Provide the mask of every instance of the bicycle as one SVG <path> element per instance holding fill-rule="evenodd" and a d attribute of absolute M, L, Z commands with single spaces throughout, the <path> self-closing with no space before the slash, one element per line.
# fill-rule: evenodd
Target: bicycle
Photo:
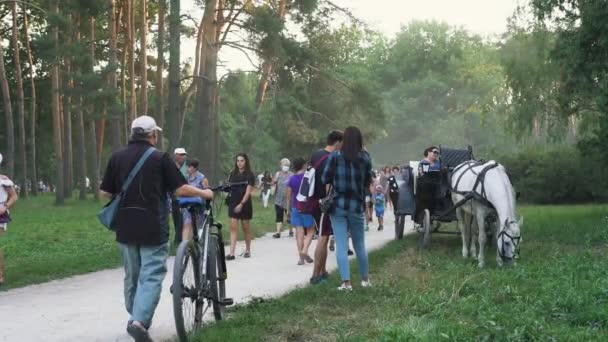
<path fill-rule="evenodd" d="M 173 276 L 173 284 L 171 288 L 175 323 L 178 336 L 180 341 L 187 341 L 189 333 L 197 330 L 202 326 L 203 318 L 208 309 L 212 307 L 215 320 L 223 320 L 224 308 L 233 304 L 233 299 L 226 297 L 225 281 L 227 276 L 224 242 L 221 232 L 222 224 L 214 220 L 213 200 L 204 201 L 200 198 L 179 198 L 180 207 L 188 210 L 192 218 L 192 239 L 181 242 L 177 249 L 174 263 Z M 232 186 L 245 185 L 247 182 L 222 184 L 211 189 L 214 193 L 223 192 L 228 192 Z M 202 212 L 203 218 L 203 223 L 197 226 L 197 219 Z"/>

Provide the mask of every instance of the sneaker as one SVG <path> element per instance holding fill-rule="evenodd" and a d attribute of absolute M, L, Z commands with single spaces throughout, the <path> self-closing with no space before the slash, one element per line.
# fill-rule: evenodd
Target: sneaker
<path fill-rule="evenodd" d="M 306 262 L 310 264 L 314 262 L 314 260 L 307 254 L 306 253 L 303 257 Z"/>
<path fill-rule="evenodd" d="M 373 286 L 372 285 L 370 281 L 368 280 L 364 280 L 362 281 L 361 282 L 361 287 L 365 288 L 369 288 Z"/>
<path fill-rule="evenodd" d="M 273 233 L 273 238 L 278 238 L 276 239 L 280 238 L 280 233 L 275 233 L 274 235 Z"/>
<path fill-rule="evenodd" d="M 147 330 L 147 329 L 140 325 L 132 323 L 130 323 L 127 327 L 127 331 L 130 336 L 137 342 L 152 342 L 152 340 Z"/>
<path fill-rule="evenodd" d="M 379 225 L 378 230 L 378 231 L 382 231 L 383 230 L 383 226 L 381 225 Z"/>
<path fill-rule="evenodd" d="M 326 282 L 327 280 L 321 276 L 317 276 L 319 277 L 312 277 L 310 280 L 310 284 L 312 285 L 316 285 L 321 284 Z"/>
<path fill-rule="evenodd" d="M 250 258 L 251 256 L 250 252 L 245 252 L 243 255 L 244 258 Z"/>
<path fill-rule="evenodd" d="M 235 256 L 233 255 L 228 255 L 224 258 L 227 260 L 235 260 Z"/>
<path fill-rule="evenodd" d="M 343 284 L 336 289 L 339 291 L 352 292 L 353 289 L 351 285 L 350 285 Z"/>
<path fill-rule="evenodd" d="M 302 259 L 300 259 L 297 263 L 298 266 L 305 265 L 305 261 Z"/>

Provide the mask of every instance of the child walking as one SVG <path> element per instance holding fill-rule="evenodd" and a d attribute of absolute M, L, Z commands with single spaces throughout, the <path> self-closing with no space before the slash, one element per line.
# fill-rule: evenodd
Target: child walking
<path fill-rule="evenodd" d="M 385 203 L 386 199 L 384 191 L 382 185 L 378 184 L 375 188 L 375 197 L 374 195 L 375 210 L 379 225 L 378 227 L 378 231 L 382 231 L 383 229 L 383 220 L 385 208 Z"/>

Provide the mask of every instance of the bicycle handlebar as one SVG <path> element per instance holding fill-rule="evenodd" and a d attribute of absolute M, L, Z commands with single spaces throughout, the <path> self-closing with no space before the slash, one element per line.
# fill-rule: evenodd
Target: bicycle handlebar
<path fill-rule="evenodd" d="M 248 183 L 247 181 L 243 181 L 241 182 L 227 183 L 223 183 L 209 189 L 212 190 L 214 192 L 222 191 L 224 192 L 228 192 L 234 186 L 239 186 L 248 185 Z"/>

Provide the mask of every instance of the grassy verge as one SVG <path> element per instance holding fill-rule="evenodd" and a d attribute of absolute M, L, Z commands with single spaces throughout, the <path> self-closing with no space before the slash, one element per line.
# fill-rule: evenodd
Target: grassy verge
<path fill-rule="evenodd" d="M 68 200 L 65 206 L 57 207 L 52 204 L 54 199 L 51 194 L 19 201 L 11 212 L 13 219 L 6 234 L 0 240 L 0 244 L 4 253 L 6 283 L 0 290 L 27 285 L 118 266 L 120 265 L 120 255 L 113 235 L 98 223 L 96 215 L 102 204 L 89 201 Z M 256 237 L 274 230 L 274 208 L 263 208 L 260 200 L 256 198 L 254 202 L 254 218 L 251 225 Z M 224 225 L 224 237 L 229 238 L 229 223 L 225 206 L 220 213 L 220 220 Z M 239 238 L 243 238 L 241 231 Z"/>
<path fill-rule="evenodd" d="M 433 236 L 431 252 L 419 252 L 416 247 L 416 235 L 394 243 L 370 255 L 373 289 L 356 288 L 352 293 L 341 293 L 335 289 L 339 282 L 338 275 L 333 273 L 329 283 L 297 290 L 279 299 L 256 300 L 252 304 L 231 309 L 229 320 L 208 326 L 196 337 L 198 341 L 394 341 L 421 340 L 425 341 L 454 340 L 461 341 L 484 340 L 559 340 L 596 341 L 605 340 L 608 333 L 608 257 L 608 223 L 605 218 L 606 206 L 523 207 L 525 218 L 520 264 L 514 268 L 497 268 L 492 249 L 486 269 L 479 270 L 473 260 L 462 260 L 460 238 L 456 236 Z M 354 263 L 354 279 L 358 278 Z"/>

